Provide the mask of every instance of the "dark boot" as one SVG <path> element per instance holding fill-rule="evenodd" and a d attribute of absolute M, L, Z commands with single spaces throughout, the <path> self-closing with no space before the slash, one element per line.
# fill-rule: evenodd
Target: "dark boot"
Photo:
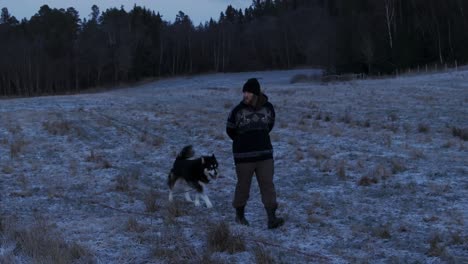
<path fill-rule="evenodd" d="M 249 226 L 249 222 L 246 219 L 244 213 L 245 206 L 241 207 L 236 208 L 236 223 L 238 223 L 242 225 Z"/>
<path fill-rule="evenodd" d="M 268 229 L 272 229 L 277 228 L 283 225 L 284 224 L 284 220 L 285 219 L 276 217 L 276 208 L 265 208 L 268 216 Z"/>

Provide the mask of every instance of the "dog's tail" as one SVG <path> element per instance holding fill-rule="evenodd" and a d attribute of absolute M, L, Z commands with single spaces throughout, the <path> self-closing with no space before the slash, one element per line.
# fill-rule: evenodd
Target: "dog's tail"
<path fill-rule="evenodd" d="M 181 150 L 177 157 L 177 159 L 188 159 L 194 157 L 195 153 L 193 149 L 192 145 L 187 145 Z"/>

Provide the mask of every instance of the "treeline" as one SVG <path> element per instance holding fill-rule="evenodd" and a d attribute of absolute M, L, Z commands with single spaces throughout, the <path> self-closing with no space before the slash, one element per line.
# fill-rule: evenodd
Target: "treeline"
<path fill-rule="evenodd" d="M 0 20 L 0 96 L 18 95 L 27 96 L 76 92 L 91 88 L 156 77 L 207 72 L 243 71 L 273 69 L 285 69 L 301 66 L 321 67 L 332 73 L 350 72 L 379 73 L 391 73 L 397 69 L 414 67 L 427 64 L 466 63 L 468 58 L 468 12 L 468 1 L 458 0 L 253 0 L 251 6 L 244 10 L 237 10 L 230 6 L 217 19 L 195 26 L 186 14 L 179 12 L 174 22 L 165 21 L 159 13 L 137 6 L 127 12 L 122 7 L 109 9 L 101 13 L 97 6 L 92 6 L 89 17 L 81 19 L 75 8 L 61 9 L 52 9 L 45 5 L 28 20 L 18 21 L 6 8 L 2 9 Z"/>

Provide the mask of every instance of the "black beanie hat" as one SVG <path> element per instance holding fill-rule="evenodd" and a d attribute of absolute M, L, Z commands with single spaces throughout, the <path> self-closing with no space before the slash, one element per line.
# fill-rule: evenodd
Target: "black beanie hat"
<path fill-rule="evenodd" d="M 243 90 L 241 91 L 245 92 L 249 92 L 254 94 L 258 96 L 260 95 L 260 85 L 257 79 L 255 78 L 251 78 L 250 80 L 249 78 L 245 84 L 244 83 Z"/>

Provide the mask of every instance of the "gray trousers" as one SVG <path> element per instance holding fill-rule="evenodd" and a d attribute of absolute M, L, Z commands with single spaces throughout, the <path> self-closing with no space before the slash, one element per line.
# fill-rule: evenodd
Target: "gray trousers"
<path fill-rule="evenodd" d="M 273 181 L 274 169 L 274 164 L 273 159 L 270 159 L 261 161 L 249 163 L 240 163 L 236 164 L 237 181 L 233 203 L 233 208 L 243 207 L 245 206 L 249 198 L 251 184 L 254 173 L 255 173 L 260 190 L 263 204 L 266 208 L 277 208 L 276 193 Z"/>

